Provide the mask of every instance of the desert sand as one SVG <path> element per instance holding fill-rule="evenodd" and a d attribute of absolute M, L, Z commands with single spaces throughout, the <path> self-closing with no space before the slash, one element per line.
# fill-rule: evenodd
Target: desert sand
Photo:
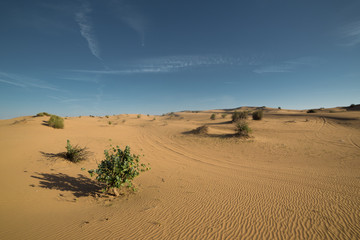
<path fill-rule="evenodd" d="M 94 117 L 86 116 L 65 118 L 65 129 L 54 129 L 43 124 L 49 117 L 22 117 L 0 121 L 0 187 L 1 191 L 0 208 L 0 239 L 360 239 L 360 111 L 348 111 L 342 108 L 326 109 L 313 113 L 296 110 L 283 110 L 266 108 L 262 121 L 247 120 L 253 131 L 250 138 L 233 137 L 234 126 L 231 122 L 231 110 L 218 110 L 194 112 L 178 112 L 173 116 L 154 116 L 127 114 L 105 117 Z M 151 164 L 152 169 L 142 174 L 133 181 L 138 189 L 136 193 L 124 192 L 120 197 L 104 196 L 96 183 L 86 170 L 95 168 L 104 157 L 103 151 L 111 144 L 118 145 L 122 148 L 129 144 L 133 153 L 140 154 L 142 162 Z M 92 153 L 85 161 L 75 164 L 55 155 L 65 151 L 66 139 L 87 149 Z M 209 127 L 209 135 L 196 135 L 187 133 L 206 123 Z M 217 113 L 216 120 L 210 120 L 211 113 Z M 225 112 L 229 113 L 224 119 L 220 116 Z M 244 107 L 238 110 L 252 109 Z"/>

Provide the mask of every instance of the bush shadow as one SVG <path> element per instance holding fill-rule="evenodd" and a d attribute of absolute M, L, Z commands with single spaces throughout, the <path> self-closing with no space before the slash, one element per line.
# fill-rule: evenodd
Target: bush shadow
<path fill-rule="evenodd" d="M 79 197 L 94 196 L 101 193 L 102 186 L 97 182 L 79 173 L 76 178 L 62 173 L 48 174 L 50 173 L 34 173 L 37 175 L 32 175 L 31 177 L 39 180 L 39 187 L 47 189 L 52 189 L 71 192 L 75 197 Z"/>

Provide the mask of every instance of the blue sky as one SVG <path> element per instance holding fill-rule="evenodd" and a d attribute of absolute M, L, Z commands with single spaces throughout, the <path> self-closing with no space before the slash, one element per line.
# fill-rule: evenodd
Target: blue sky
<path fill-rule="evenodd" d="M 0 4 L 0 118 L 9 118 L 25 115 L 32 115 L 43 111 L 64 116 L 95 115 L 130 113 L 159 114 L 172 111 L 229 108 L 241 106 L 264 106 L 294 109 L 341 106 L 360 103 L 360 0 L 229 0 L 223 1 L 201 0 L 141 0 L 75 1 L 3 0 Z"/>

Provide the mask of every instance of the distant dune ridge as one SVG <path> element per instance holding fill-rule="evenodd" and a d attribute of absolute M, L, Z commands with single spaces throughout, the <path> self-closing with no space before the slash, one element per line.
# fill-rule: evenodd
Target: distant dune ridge
<path fill-rule="evenodd" d="M 290 110 L 278 108 L 254 107 L 200 111 L 182 111 L 161 116 L 126 114 L 103 117 L 86 116 L 64 118 L 64 129 L 55 129 L 44 124 L 50 117 L 41 113 L 38 117 L 31 116 L 0 120 L 0 166 L 2 170 L 0 184 L 2 192 L 0 204 L 0 239 L 320 239 L 360 239 L 360 104 L 344 107 L 315 109 L 314 113 L 309 113 L 305 110 Z M 103 149 L 108 149 L 110 144 L 118 145 L 122 148 L 128 145 L 135 154 L 140 154 L 143 162 L 151 164 L 152 170 L 135 178 L 134 183 L 139 190 L 135 193 L 123 190 L 118 198 L 101 192 L 101 185 L 87 174 L 87 169 L 94 169 L 104 157 Z M 258 122 L 249 117 L 245 120 L 252 130 L 249 139 L 236 136 L 231 117 L 234 111 L 246 111 L 250 113 L 263 109 L 263 118 Z M 68 139 L 74 144 L 86 147 L 92 153 L 83 161 L 75 164 L 60 157 L 65 148 Z M 202 126 L 206 126 L 200 134 L 187 134 Z M 210 119 L 212 114 L 216 115 L 214 120 Z"/>

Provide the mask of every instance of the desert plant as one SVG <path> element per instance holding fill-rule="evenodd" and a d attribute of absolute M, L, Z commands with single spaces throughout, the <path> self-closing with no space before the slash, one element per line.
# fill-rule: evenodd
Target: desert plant
<path fill-rule="evenodd" d="M 278 107 L 279 110 L 281 110 L 281 107 Z"/>
<path fill-rule="evenodd" d="M 138 113 L 137 118 L 141 118 L 141 114 L 139 114 Z"/>
<path fill-rule="evenodd" d="M 64 128 L 64 119 L 56 115 L 51 115 L 50 120 L 49 118 L 48 124 L 49 126 L 55 128 L 59 128 L 57 129 L 62 128 L 60 129 Z"/>
<path fill-rule="evenodd" d="M 263 117 L 263 111 L 262 110 L 258 110 L 254 112 L 253 111 L 252 116 L 253 120 L 261 120 Z"/>
<path fill-rule="evenodd" d="M 67 140 L 67 144 L 66 149 L 67 150 L 65 153 L 65 158 L 72 162 L 74 162 L 76 163 L 80 161 L 85 160 L 88 154 L 88 151 L 85 150 L 88 148 L 82 148 L 78 146 L 79 145 L 73 146 L 71 145 L 69 140 Z"/>
<path fill-rule="evenodd" d="M 225 113 L 221 115 L 222 117 L 223 118 L 224 118 L 228 115 Z"/>
<path fill-rule="evenodd" d="M 111 125 L 113 123 L 110 121 L 108 121 L 108 124 Z"/>
<path fill-rule="evenodd" d="M 216 119 L 216 115 L 213 113 L 210 117 L 211 120 L 215 120 Z"/>
<path fill-rule="evenodd" d="M 236 134 L 237 135 L 241 137 L 249 137 L 249 132 L 250 134 L 252 130 L 251 129 L 248 125 L 246 121 L 242 120 L 240 121 L 238 121 L 235 126 L 235 130 Z"/>
<path fill-rule="evenodd" d="M 146 171 L 150 169 L 149 165 L 147 165 L 140 163 L 139 155 L 131 154 L 130 151 L 130 147 L 126 146 L 124 150 L 122 150 L 117 146 L 104 151 L 105 157 L 98 166 L 98 169 L 90 170 L 88 171 L 91 176 L 95 174 L 97 175 L 96 178 L 99 182 L 105 183 L 104 191 L 107 191 L 112 188 L 116 196 L 120 195 L 117 190 L 118 189 L 124 186 L 131 188 L 134 192 L 136 189 L 133 185 L 132 180 L 136 177 L 142 172 Z"/>
<path fill-rule="evenodd" d="M 107 118 L 109 118 L 109 116 L 107 115 L 104 116 Z"/>
<path fill-rule="evenodd" d="M 49 113 L 45 112 L 40 112 L 42 113 L 38 113 L 35 117 L 49 116 L 51 116 Z"/>
<path fill-rule="evenodd" d="M 236 121 L 247 119 L 248 113 L 245 111 L 239 112 L 235 111 L 232 116 L 232 122 L 238 122 Z"/>
<path fill-rule="evenodd" d="M 202 125 L 204 126 L 201 126 L 191 131 L 191 133 L 195 134 L 204 135 L 202 134 L 207 134 L 208 132 L 208 126 L 206 125 Z"/>
<path fill-rule="evenodd" d="M 311 109 L 306 112 L 308 113 L 316 113 L 316 110 L 312 109 Z"/>

